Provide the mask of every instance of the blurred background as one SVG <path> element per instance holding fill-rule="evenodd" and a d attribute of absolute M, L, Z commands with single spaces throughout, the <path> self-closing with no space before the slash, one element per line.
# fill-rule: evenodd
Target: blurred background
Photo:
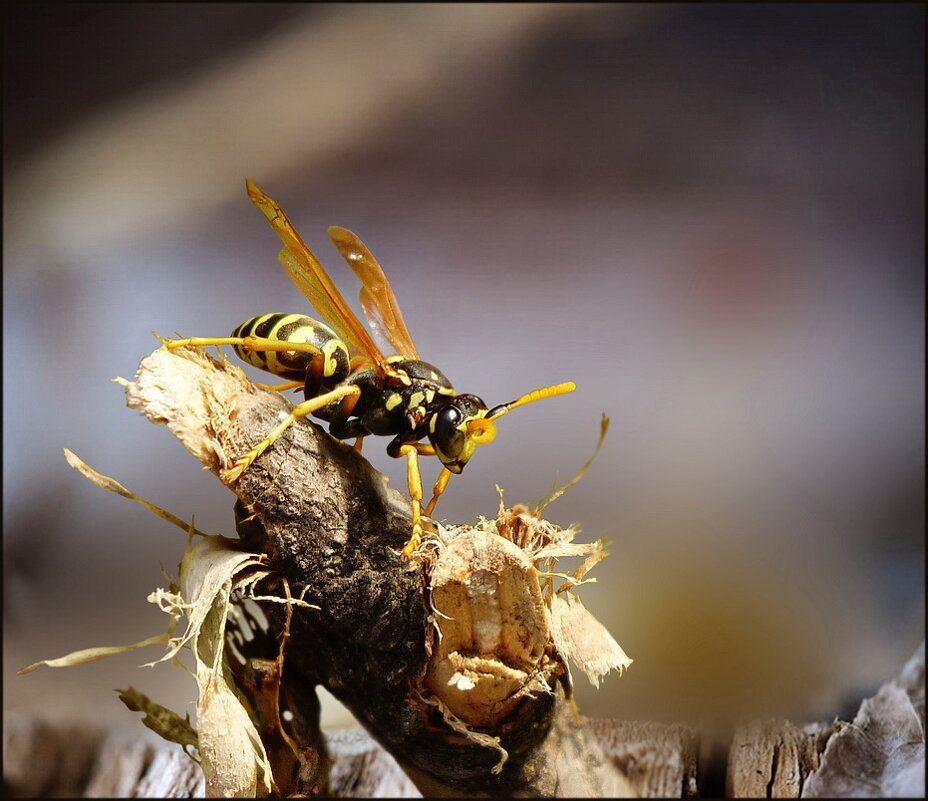
<path fill-rule="evenodd" d="M 171 667 L 137 670 L 157 649 L 73 668 L 14 676 L 16 668 L 83 647 L 131 643 L 163 630 L 166 620 L 144 597 L 180 559 L 185 536 L 136 505 L 96 488 L 65 464 L 62 446 L 147 499 L 211 532 L 233 535 L 233 496 L 168 434 L 126 408 L 114 375 L 128 378 L 156 344 L 149 333 L 222 336 L 256 313 L 309 310 L 275 261 L 279 243 L 243 191 L 248 175 L 278 201 L 353 302 L 355 281 L 324 234 L 329 223 L 356 230 L 386 268 L 423 357 L 438 364 L 459 388 L 497 404 L 540 386 L 573 379 L 578 392 L 518 410 L 450 487 L 437 512 L 452 522 L 495 513 L 499 483 L 509 503 L 532 500 L 573 474 L 593 451 L 603 410 L 613 419 L 603 451 L 584 479 L 548 510 L 548 519 L 614 543 L 581 595 L 635 662 L 596 691 L 576 674 L 581 710 L 600 716 L 691 722 L 724 737 L 737 719 L 770 715 L 804 722 L 846 713 L 908 659 L 924 631 L 924 8 L 920 5 L 569 5 L 4 4 L 4 707 L 137 726 L 111 690 L 130 684 L 183 714 L 194 684 Z M 403 489 L 404 468 L 371 439 L 364 452 Z M 348 714 L 330 700 L 325 725 L 350 725 Z"/>

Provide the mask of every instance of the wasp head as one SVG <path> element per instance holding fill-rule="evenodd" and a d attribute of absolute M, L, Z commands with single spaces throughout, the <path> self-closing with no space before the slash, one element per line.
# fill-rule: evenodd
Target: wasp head
<path fill-rule="evenodd" d="M 453 473 L 460 473 L 471 457 L 476 445 L 490 442 L 495 436 L 495 425 L 486 417 L 488 410 L 483 400 L 474 395 L 462 394 L 453 397 L 433 415 L 430 421 L 428 437 L 444 467 Z"/>

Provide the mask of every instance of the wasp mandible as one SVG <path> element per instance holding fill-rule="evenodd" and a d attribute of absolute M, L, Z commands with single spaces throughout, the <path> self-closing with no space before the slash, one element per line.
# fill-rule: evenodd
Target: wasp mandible
<path fill-rule="evenodd" d="M 494 440 L 496 420 L 519 406 L 575 390 L 572 381 L 540 389 L 490 409 L 476 394 L 458 394 L 440 369 L 420 359 L 389 283 L 379 263 L 354 233 L 333 225 L 327 232 L 337 249 L 361 281 L 360 304 L 373 331 L 391 345 L 397 355 L 386 357 L 347 305 L 335 285 L 289 221 L 281 208 L 252 181 L 246 178 L 248 196 L 264 214 L 284 245 L 278 256 L 283 268 L 326 323 L 298 314 L 267 314 L 249 319 L 224 338 L 194 338 L 167 340 L 166 348 L 229 344 L 244 361 L 289 381 L 271 388 L 281 390 L 303 386 L 305 401 L 294 405 L 287 417 L 225 473 L 226 480 L 234 481 L 299 418 L 312 414 L 329 423 L 329 432 L 338 439 L 358 438 L 357 448 L 365 435 L 393 436 L 386 450 L 391 457 L 407 459 L 407 483 L 411 501 L 412 533 L 401 554 L 408 559 L 421 541 L 423 516 L 430 516 L 452 473 L 461 473 L 477 446 Z M 423 493 L 418 461 L 419 456 L 437 456 L 443 467 L 435 483 L 431 500 L 423 510 Z"/>

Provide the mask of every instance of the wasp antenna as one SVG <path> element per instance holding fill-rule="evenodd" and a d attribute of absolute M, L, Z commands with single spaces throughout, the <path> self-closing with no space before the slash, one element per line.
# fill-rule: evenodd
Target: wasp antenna
<path fill-rule="evenodd" d="M 470 433 L 475 444 L 485 444 L 491 442 L 495 438 L 496 430 L 492 422 L 486 418 L 475 418 L 467 421 L 466 428 Z"/>
<path fill-rule="evenodd" d="M 526 404 L 547 398 L 569 393 L 576 389 L 576 385 L 572 381 L 559 384 L 535 390 L 522 396 L 511 402 L 498 406 L 493 409 L 486 415 L 486 419 L 492 421 L 506 414 L 513 409 Z"/>

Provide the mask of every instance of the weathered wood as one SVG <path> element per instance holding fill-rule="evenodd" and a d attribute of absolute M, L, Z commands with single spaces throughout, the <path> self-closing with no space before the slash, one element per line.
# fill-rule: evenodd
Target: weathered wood
<path fill-rule="evenodd" d="M 865 700 L 853 723 L 815 724 L 802 728 L 786 721 L 755 721 L 739 728 L 730 751 L 727 795 L 731 797 L 919 797 L 924 786 L 924 644 L 896 679 L 884 685 L 874 698 Z M 4 716 L 4 791 L 8 797 L 196 797 L 204 795 L 203 778 L 194 762 L 175 745 L 157 741 L 140 732 L 115 732 L 105 735 L 92 725 L 55 724 L 22 714 Z M 693 729 L 678 725 L 587 719 L 583 723 L 596 737 L 604 754 L 628 776 L 636 793 L 642 797 L 691 797 L 697 794 L 696 777 L 699 736 Z M 326 747 L 332 758 L 329 788 L 335 797 L 414 798 L 421 794 L 392 757 L 362 729 L 344 729 L 326 734 Z"/>
<path fill-rule="evenodd" d="M 204 796 L 203 775 L 195 762 L 176 745 L 152 740 L 150 735 L 124 731 L 107 735 L 92 723 L 54 722 L 23 714 L 4 716 L 4 746 L 3 750 L 4 796 L 16 798 L 47 797 L 169 797 L 184 798 Z"/>
<path fill-rule="evenodd" d="M 147 771 L 155 760 L 156 751 L 160 750 L 177 752 L 181 757 L 180 748 L 158 747 L 152 744 L 149 737 L 142 737 L 136 732 L 131 736 L 108 736 L 104 737 L 96 754 L 87 784 L 81 795 L 91 798 L 110 798 L 141 797 L 145 791 L 143 785 Z M 179 797 L 184 783 L 179 775 L 164 774 L 170 797 Z M 198 777 L 198 785 L 202 791 L 202 777 Z M 145 782 L 145 786 L 150 787 L 150 783 Z M 183 757 L 189 762 L 189 757 Z"/>
<path fill-rule="evenodd" d="M 607 756 L 628 779 L 637 795 L 648 798 L 684 798 L 697 796 L 697 774 L 700 739 L 696 731 L 684 725 L 588 718 L 587 722 L 597 737 Z"/>
<path fill-rule="evenodd" d="M 327 743 L 334 760 L 330 775 L 331 790 L 336 797 L 377 798 L 416 798 L 422 796 L 415 785 L 406 775 L 393 758 L 362 729 L 353 728 L 334 731 L 327 735 Z"/>
<path fill-rule="evenodd" d="M 923 642 L 898 676 L 880 687 L 876 695 L 863 701 L 853 721 L 849 723 L 838 721 L 830 729 L 827 742 L 823 744 L 819 768 L 810 776 L 803 789 L 802 796 L 812 798 L 843 797 L 917 797 L 925 792 L 925 643 Z"/>
<path fill-rule="evenodd" d="M 205 793 L 205 784 L 203 775 L 196 763 L 178 747 L 170 748 L 160 747 L 154 750 L 152 759 L 147 765 L 131 794 L 132 797 L 155 798 L 175 797 L 180 798 L 203 797 Z"/>
<path fill-rule="evenodd" d="M 784 720 L 755 721 L 739 727 L 733 739 L 729 755 L 726 792 L 729 797 L 763 798 L 916 797 L 923 793 L 925 774 L 925 650 L 923 642 L 898 677 L 884 684 L 874 697 L 863 700 L 853 722 L 814 723 L 801 727 Z"/>
<path fill-rule="evenodd" d="M 822 732 L 816 727 L 801 729 L 789 721 L 771 720 L 755 721 L 741 726 L 736 730 L 729 753 L 726 793 L 731 798 L 798 798 L 808 776 L 819 766 L 818 749 Z"/>
<path fill-rule="evenodd" d="M 154 739 L 147 733 L 128 730 L 104 734 L 93 726 L 57 725 L 22 715 L 5 717 L 4 779 L 7 797 L 66 796 L 94 798 L 203 797 L 206 788 L 197 765 L 176 745 Z M 607 757 L 628 771 L 636 793 L 641 797 L 692 797 L 695 793 L 695 757 L 699 738 L 687 727 L 657 724 L 588 719 L 584 722 L 594 731 Z M 391 755 L 361 728 L 339 729 L 325 734 L 327 751 L 331 754 L 330 791 L 334 797 L 381 798 L 416 798 L 422 795 Z M 59 772 L 57 766 L 62 757 L 74 767 L 64 775 Z M 55 759 L 36 758 L 54 752 Z M 678 779 L 686 784 L 682 791 Z"/>
<path fill-rule="evenodd" d="M 19 797 L 64 797 L 80 795 L 91 771 L 92 761 L 102 739 L 102 733 L 93 726 L 84 726 L 71 722 L 54 723 L 25 714 L 4 715 L 3 739 L 4 794 Z"/>

